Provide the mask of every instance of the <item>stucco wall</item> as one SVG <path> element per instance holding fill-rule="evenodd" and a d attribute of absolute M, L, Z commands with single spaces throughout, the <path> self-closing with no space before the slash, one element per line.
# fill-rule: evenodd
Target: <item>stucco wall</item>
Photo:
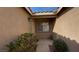
<path fill-rule="evenodd" d="M 70 38 L 71 41 L 75 41 L 75 43 L 72 43 L 71 46 L 69 42 L 68 41 L 68 45 L 70 45 L 71 52 L 72 51 L 79 51 L 79 47 L 78 49 L 79 46 L 74 44 L 79 44 L 79 8 L 72 8 L 72 9 L 68 11 L 64 14 L 63 15 L 56 19 L 56 21 L 53 32 L 55 32 L 59 34 L 68 38 Z"/>
<path fill-rule="evenodd" d="M 0 51 L 5 51 L 6 49 L 5 45 L 8 44 L 8 43 L 16 38 L 17 38 L 17 36 L 23 33 L 27 32 L 31 32 L 31 27 L 29 26 L 31 26 L 28 20 L 28 18 L 29 14 L 22 8 L 16 8 L 12 7 L 14 8 L 8 7 L 10 8 L 6 7 L 8 8 L 4 8 L 0 7 Z"/>

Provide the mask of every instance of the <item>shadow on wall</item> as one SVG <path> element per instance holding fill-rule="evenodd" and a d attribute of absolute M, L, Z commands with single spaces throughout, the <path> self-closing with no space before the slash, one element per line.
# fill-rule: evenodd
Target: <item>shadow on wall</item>
<path fill-rule="evenodd" d="M 71 39 L 61 35 L 54 32 L 53 33 L 53 39 L 58 39 L 59 38 L 65 41 L 65 42 L 68 46 L 70 52 L 78 52 L 79 50 L 79 42 L 78 44 L 74 38 L 73 40 Z"/>
<path fill-rule="evenodd" d="M 75 7 L 63 7 L 59 13 L 57 14 L 57 18 L 61 16 L 70 10 L 74 8 Z"/>

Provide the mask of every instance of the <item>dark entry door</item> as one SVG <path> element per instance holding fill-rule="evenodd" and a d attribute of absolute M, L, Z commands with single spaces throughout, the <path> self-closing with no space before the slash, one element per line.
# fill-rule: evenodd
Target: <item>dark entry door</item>
<path fill-rule="evenodd" d="M 54 26 L 55 20 L 53 19 L 54 20 L 50 19 L 36 19 L 35 24 L 35 28 L 36 34 L 39 39 L 48 39 L 52 33 Z"/>
<path fill-rule="evenodd" d="M 43 21 L 41 22 L 36 22 L 36 33 L 38 38 L 41 39 L 48 39 L 50 36 L 51 31 L 50 28 L 51 30 L 50 23 L 49 21 Z"/>
<path fill-rule="evenodd" d="M 38 22 L 37 27 L 37 32 L 49 32 L 50 31 L 49 26 L 49 22 Z"/>

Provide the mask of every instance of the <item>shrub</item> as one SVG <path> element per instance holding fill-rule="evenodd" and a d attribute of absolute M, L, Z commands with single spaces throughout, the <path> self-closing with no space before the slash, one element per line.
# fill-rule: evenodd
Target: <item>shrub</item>
<path fill-rule="evenodd" d="M 53 51 L 58 52 L 67 52 L 68 51 L 68 47 L 66 43 L 61 39 L 55 39 L 53 43 L 53 44 L 55 48 L 55 50 Z"/>
<path fill-rule="evenodd" d="M 25 52 L 23 51 L 27 52 L 31 52 L 36 51 L 37 43 L 38 40 L 35 35 L 34 37 L 32 33 L 23 33 L 25 34 L 20 34 L 22 35 L 18 37 L 18 39 L 11 42 L 6 46 L 9 48 L 9 51 L 21 52 Z"/>

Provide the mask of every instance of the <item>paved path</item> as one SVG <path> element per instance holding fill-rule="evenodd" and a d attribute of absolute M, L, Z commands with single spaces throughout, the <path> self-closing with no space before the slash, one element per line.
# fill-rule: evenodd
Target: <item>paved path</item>
<path fill-rule="evenodd" d="M 50 52 L 49 47 L 49 45 L 52 45 L 52 40 L 48 39 L 40 39 L 38 42 L 37 50 L 35 51 L 40 52 Z"/>

